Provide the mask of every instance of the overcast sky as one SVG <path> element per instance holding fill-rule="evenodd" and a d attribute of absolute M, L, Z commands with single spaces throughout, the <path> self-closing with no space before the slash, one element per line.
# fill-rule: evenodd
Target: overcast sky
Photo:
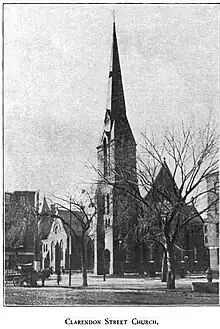
<path fill-rule="evenodd" d="M 96 165 L 96 147 L 102 131 L 106 103 L 108 75 L 112 37 L 112 6 L 96 5 L 6 5 L 4 16 L 5 32 L 4 36 L 5 100 L 4 116 L 5 132 L 5 189 L 9 191 L 20 190 L 40 190 L 42 196 L 50 193 L 61 195 L 74 194 L 76 187 L 95 178 L 95 173 L 86 167 L 91 164 Z M 114 5 L 120 58 L 128 119 L 138 144 L 141 140 L 141 132 L 161 134 L 167 126 L 177 126 L 182 121 L 192 123 L 196 126 L 205 123 L 211 110 L 213 118 L 218 119 L 218 10 L 218 6 L 208 5 Z"/>

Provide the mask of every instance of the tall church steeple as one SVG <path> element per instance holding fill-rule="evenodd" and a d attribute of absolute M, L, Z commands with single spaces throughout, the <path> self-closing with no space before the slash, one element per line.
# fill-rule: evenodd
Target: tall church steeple
<path fill-rule="evenodd" d="M 126 116 L 126 108 L 124 94 L 122 79 L 121 69 L 119 55 L 119 50 L 117 40 L 115 19 L 113 22 L 113 39 L 112 44 L 110 64 L 108 81 L 108 85 L 107 100 L 105 117 L 104 122 L 104 132 L 107 133 L 109 139 L 114 139 L 115 133 L 116 133 L 115 129 L 126 130 L 130 137 L 134 139 L 131 129 Z"/>
<path fill-rule="evenodd" d="M 124 95 L 121 69 L 119 57 L 119 49 L 117 41 L 115 21 L 113 24 L 113 38 L 111 52 L 110 66 L 108 80 L 108 87 L 107 102 L 105 111 L 104 126 L 101 141 L 97 148 L 99 179 L 97 187 L 97 226 L 95 246 L 96 250 L 95 255 L 95 268 L 97 273 L 101 273 L 103 266 L 103 259 L 97 255 L 105 255 L 105 266 L 110 274 L 120 272 L 120 265 L 119 256 L 120 252 L 119 239 L 123 239 L 124 235 L 130 224 L 134 219 L 135 202 L 130 196 L 122 193 L 118 185 L 126 186 L 126 190 L 133 189 L 137 186 L 136 163 L 136 145 L 126 114 L 125 98 Z M 112 181 L 110 185 L 106 182 Z"/>

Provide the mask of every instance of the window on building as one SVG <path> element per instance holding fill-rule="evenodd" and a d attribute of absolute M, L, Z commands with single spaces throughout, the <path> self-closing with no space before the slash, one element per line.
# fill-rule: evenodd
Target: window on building
<path fill-rule="evenodd" d="M 217 263 L 219 266 L 219 248 L 217 248 Z"/>
<path fill-rule="evenodd" d="M 197 262 L 198 260 L 198 249 L 196 245 L 194 247 L 194 261 Z"/>
<path fill-rule="evenodd" d="M 215 193 L 219 193 L 219 182 L 215 182 L 214 185 L 214 191 Z"/>
<path fill-rule="evenodd" d="M 54 242 L 52 242 L 51 245 L 51 261 L 53 261 L 54 257 Z"/>
<path fill-rule="evenodd" d="M 60 229 L 60 228 L 59 224 L 56 224 L 54 228 L 54 233 L 57 234 Z"/>
<path fill-rule="evenodd" d="M 105 214 L 105 195 L 103 195 L 103 214 Z"/>
<path fill-rule="evenodd" d="M 204 225 L 204 233 L 207 233 L 208 230 L 207 225 Z"/>
<path fill-rule="evenodd" d="M 104 176 L 106 176 L 108 172 L 108 171 L 107 164 L 108 166 L 107 159 L 107 145 L 106 138 L 104 138 L 103 145 L 104 162 Z"/>
<path fill-rule="evenodd" d="M 218 236 L 219 234 L 219 223 L 216 223 L 216 232 Z"/>
<path fill-rule="evenodd" d="M 149 261 L 152 262 L 153 260 L 153 250 L 154 252 L 153 244 L 151 244 L 149 248 Z"/>
<path fill-rule="evenodd" d="M 110 218 L 108 218 L 108 227 L 110 227 Z"/>
<path fill-rule="evenodd" d="M 108 193 L 106 197 L 107 209 L 107 214 L 109 214 L 110 204 L 110 197 Z"/>
<path fill-rule="evenodd" d="M 205 236 L 205 244 L 208 244 L 208 238 L 209 237 Z"/>
<path fill-rule="evenodd" d="M 21 203 L 24 203 L 26 200 L 25 196 L 20 196 L 19 199 Z"/>
<path fill-rule="evenodd" d="M 60 260 L 63 260 L 63 242 L 61 239 L 60 244 Z"/>

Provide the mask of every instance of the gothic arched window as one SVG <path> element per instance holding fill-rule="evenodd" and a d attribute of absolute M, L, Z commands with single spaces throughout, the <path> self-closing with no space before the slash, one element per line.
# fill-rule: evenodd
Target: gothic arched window
<path fill-rule="evenodd" d="M 106 197 L 106 201 L 107 205 L 106 203 L 107 210 L 107 214 L 109 214 L 110 204 L 110 197 L 108 193 Z"/>
<path fill-rule="evenodd" d="M 108 166 L 107 161 L 107 145 L 106 138 L 104 138 L 103 145 L 104 162 L 104 176 L 106 176 L 108 171 L 107 168 L 107 164 Z"/>
<path fill-rule="evenodd" d="M 198 248 L 196 244 L 194 247 L 194 262 L 197 262 L 198 260 Z"/>
<path fill-rule="evenodd" d="M 54 243 L 52 240 L 51 247 L 51 262 L 54 258 Z"/>

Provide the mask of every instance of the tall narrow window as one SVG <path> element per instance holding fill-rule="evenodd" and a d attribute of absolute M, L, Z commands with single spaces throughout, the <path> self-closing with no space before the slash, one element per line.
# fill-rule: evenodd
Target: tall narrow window
<path fill-rule="evenodd" d="M 153 250 L 154 252 L 153 244 L 151 244 L 149 248 L 149 261 L 152 262 L 153 262 Z"/>
<path fill-rule="evenodd" d="M 217 263 L 219 266 L 219 248 L 217 248 Z"/>
<path fill-rule="evenodd" d="M 109 214 L 110 204 L 110 198 L 108 193 L 106 197 L 107 209 L 107 214 Z"/>
<path fill-rule="evenodd" d="M 216 223 L 216 233 L 218 237 L 219 234 L 219 223 Z"/>
<path fill-rule="evenodd" d="M 107 168 L 107 164 L 108 166 L 107 161 L 107 148 L 106 137 L 103 142 L 103 146 L 104 160 L 104 176 L 106 176 L 108 171 Z"/>
<path fill-rule="evenodd" d="M 105 195 L 103 195 L 103 214 L 105 214 Z"/>
<path fill-rule="evenodd" d="M 198 249 L 196 245 L 194 247 L 194 261 L 197 262 L 198 261 L 197 257 L 198 259 Z"/>
<path fill-rule="evenodd" d="M 51 245 L 51 262 L 54 258 L 54 242 L 52 242 Z"/>
<path fill-rule="evenodd" d="M 60 260 L 63 260 L 63 243 L 61 239 L 60 244 Z"/>

